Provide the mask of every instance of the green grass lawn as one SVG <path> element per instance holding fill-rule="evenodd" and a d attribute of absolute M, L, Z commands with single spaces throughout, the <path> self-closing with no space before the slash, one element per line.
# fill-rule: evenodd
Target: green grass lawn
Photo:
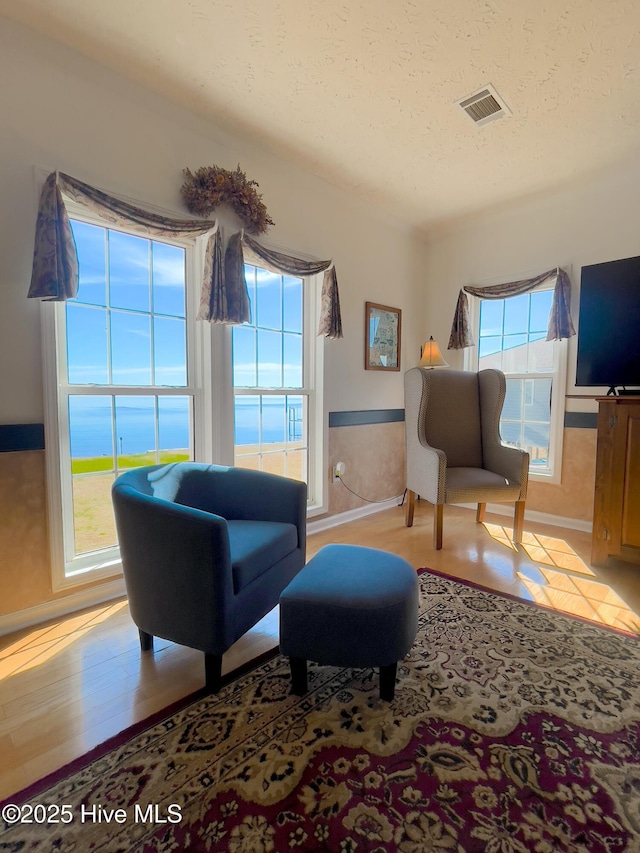
<path fill-rule="evenodd" d="M 113 471 L 113 457 L 78 458 L 72 459 L 72 474 L 83 474 Z M 118 470 L 122 470 L 156 464 L 157 460 L 155 451 L 143 454 L 132 454 L 118 457 Z M 159 463 L 167 464 L 189 460 L 189 455 L 187 451 L 173 450 L 159 451 Z"/>

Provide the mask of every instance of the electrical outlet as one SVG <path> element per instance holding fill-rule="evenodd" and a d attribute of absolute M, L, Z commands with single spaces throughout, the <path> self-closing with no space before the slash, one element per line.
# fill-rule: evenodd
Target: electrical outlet
<path fill-rule="evenodd" d="M 332 473 L 332 483 L 338 483 L 344 474 L 345 468 L 345 464 L 342 462 L 338 462 L 334 467 Z"/>

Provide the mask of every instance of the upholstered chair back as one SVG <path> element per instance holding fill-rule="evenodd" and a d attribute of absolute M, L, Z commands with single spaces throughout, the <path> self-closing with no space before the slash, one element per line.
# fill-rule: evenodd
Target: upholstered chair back
<path fill-rule="evenodd" d="M 430 446 L 439 448 L 445 452 L 448 467 L 482 467 L 483 463 L 480 405 L 478 382 L 478 374 L 464 371 L 440 370 L 433 369 L 424 373 L 427 395 L 423 411 L 424 421 L 423 426 L 425 439 Z"/>

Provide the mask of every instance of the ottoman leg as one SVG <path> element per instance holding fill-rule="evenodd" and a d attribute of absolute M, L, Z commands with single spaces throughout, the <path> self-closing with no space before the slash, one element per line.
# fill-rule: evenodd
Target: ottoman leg
<path fill-rule="evenodd" d="M 380 698 L 385 701 L 392 701 L 394 697 L 397 668 L 397 662 L 386 666 L 380 667 Z"/>
<path fill-rule="evenodd" d="M 307 663 L 306 659 L 291 657 L 290 660 L 290 664 L 292 683 L 292 694 L 303 696 L 307 691 Z"/>

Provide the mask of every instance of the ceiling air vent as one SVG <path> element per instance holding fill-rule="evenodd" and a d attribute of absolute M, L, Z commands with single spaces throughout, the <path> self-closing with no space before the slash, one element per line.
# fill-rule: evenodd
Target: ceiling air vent
<path fill-rule="evenodd" d="M 503 100 L 498 94 L 492 85 L 488 84 L 481 89 L 470 95 L 455 102 L 473 121 L 477 125 L 482 125 L 506 116 L 510 116 L 511 112 Z"/>

